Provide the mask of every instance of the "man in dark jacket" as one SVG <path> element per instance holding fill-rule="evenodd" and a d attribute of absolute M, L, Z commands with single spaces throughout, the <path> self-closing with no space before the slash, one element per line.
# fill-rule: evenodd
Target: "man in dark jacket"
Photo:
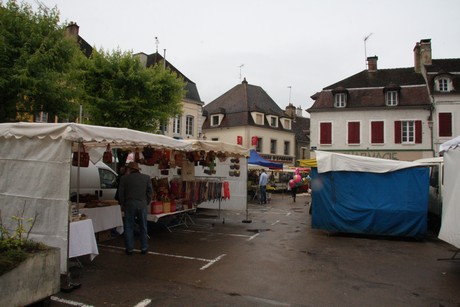
<path fill-rule="evenodd" d="M 151 202 L 153 190 L 150 176 L 140 173 L 140 168 L 137 162 L 130 162 L 127 166 L 128 170 L 128 174 L 121 177 L 119 188 L 119 201 L 124 211 L 125 217 L 124 226 L 125 246 L 127 255 L 131 255 L 134 248 L 134 228 L 136 216 L 138 220 L 140 228 L 140 233 L 141 253 L 146 254 L 148 250 L 148 231 L 147 220 L 148 208 Z"/>

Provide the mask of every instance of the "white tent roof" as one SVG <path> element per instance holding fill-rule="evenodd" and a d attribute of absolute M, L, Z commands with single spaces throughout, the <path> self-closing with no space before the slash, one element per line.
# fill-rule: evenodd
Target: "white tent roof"
<path fill-rule="evenodd" d="M 322 173 L 332 171 L 355 171 L 360 172 L 383 173 L 395 171 L 401 169 L 420 166 L 426 166 L 421 163 L 404 161 L 400 161 L 351 155 L 321 151 L 315 151 L 316 155 L 318 173 Z"/>
<path fill-rule="evenodd" d="M 457 136 L 457 137 L 453 139 L 441 144 L 440 147 L 439 151 L 442 152 L 447 151 L 450 149 L 456 148 L 456 147 L 460 146 L 460 136 Z"/>
<path fill-rule="evenodd" d="M 35 138 L 42 139 L 48 137 L 52 139 L 62 139 L 75 142 L 82 142 L 87 146 L 105 146 L 108 142 L 113 147 L 146 146 L 150 145 L 155 147 L 185 150 L 190 149 L 190 144 L 183 141 L 174 139 L 166 136 L 147 133 L 125 128 L 104 127 L 100 126 L 71 123 L 2 123 L 0 126 L 0 138 L 14 138 L 19 139 L 24 137 L 30 139 Z"/>
<path fill-rule="evenodd" d="M 232 144 L 224 142 L 218 141 L 193 140 L 192 140 L 186 140 L 187 143 L 191 144 L 191 147 L 187 149 L 192 151 L 199 150 L 219 152 L 224 152 L 229 154 L 234 157 L 241 156 L 248 157 L 250 154 L 250 150 L 236 144 Z"/>

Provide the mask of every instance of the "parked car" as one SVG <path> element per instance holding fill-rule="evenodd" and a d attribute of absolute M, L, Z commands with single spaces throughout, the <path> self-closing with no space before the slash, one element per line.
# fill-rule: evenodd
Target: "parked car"
<path fill-rule="evenodd" d="M 77 189 L 79 190 L 79 194 L 82 195 L 88 194 L 96 197 L 100 200 L 114 200 L 114 199 L 118 185 L 118 176 L 116 172 L 107 165 L 101 161 L 94 164 L 90 161 L 89 166 L 87 167 L 80 167 L 80 178 L 79 185 L 77 187 L 78 167 L 74 166 L 71 166 L 71 180 L 70 184 L 71 188 L 71 196 L 77 194 Z"/>

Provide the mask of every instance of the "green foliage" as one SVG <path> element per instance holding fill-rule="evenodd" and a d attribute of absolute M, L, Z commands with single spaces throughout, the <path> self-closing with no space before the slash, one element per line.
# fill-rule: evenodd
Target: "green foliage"
<path fill-rule="evenodd" d="M 168 69 L 157 66 L 153 68 L 147 68 L 141 65 L 138 58 L 130 52 L 122 52 L 118 50 L 111 53 L 100 50 L 99 52 L 95 52 L 82 70 L 85 71 L 83 78 L 86 95 L 86 105 L 89 121 L 93 124 L 116 127 L 124 127 L 149 132 L 157 131 L 159 122 L 175 116 L 181 113 L 181 100 L 185 95 L 185 82 L 178 77 Z"/>
<path fill-rule="evenodd" d="M 78 114 L 78 106 L 75 102 L 80 95 L 75 65 L 83 55 L 74 41 L 65 38 L 65 30 L 63 26 L 58 26 L 59 16 L 57 8 L 49 9 L 41 5 L 37 12 L 33 12 L 30 6 L 24 3 L 19 4 L 14 0 L 10 0 L 5 5 L 0 1 L 0 122 L 15 121 L 31 114 L 36 114 L 41 111 L 64 118 L 69 118 L 69 113 Z"/>
<path fill-rule="evenodd" d="M 21 216 L 13 216 L 11 219 L 16 223 L 16 227 L 13 233 L 10 233 L 3 223 L 1 215 L 0 216 L 0 276 L 14 268 L 27 258 L 28 254 L 31 253 L 46 249 L 46 245 L 28 239 L 30 232 L 34 225 L 37 215 L 33 218 L 24 219 L 23 215 L 25 206 L 24 207 Z"/>

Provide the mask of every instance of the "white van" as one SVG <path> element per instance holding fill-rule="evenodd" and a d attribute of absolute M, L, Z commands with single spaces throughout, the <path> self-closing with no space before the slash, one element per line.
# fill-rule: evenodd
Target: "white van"
<path fill-rule="evenodd" d="M 101 161 L 94 164 L 90 160 L 89 167 L 80 167 L 80 174 L 79 195 L 89 194 L 96 197 L 100 200 L 114 200 L 118 184 L 117 177 L 117 173 L 107 165 Z M 71 189 L 70 192 L 71 196 L 77 194 L 77 184 L 78 168 L 75 166 L 71 166 L 71 178 L 70 185 Z"/>
<path fill-rule="evenodd" d="M 438 231 L 440 226 L 441 221 L 443 188 L 444 178 L 443 174 L 444 166 L 443 157 L 435 157 L 431 158 L 420 159 L 413 162 L 421 163 L 430 167 L 430 176 L 429 199 L 429 206 L 428 211 L 432 226 Z"/>

